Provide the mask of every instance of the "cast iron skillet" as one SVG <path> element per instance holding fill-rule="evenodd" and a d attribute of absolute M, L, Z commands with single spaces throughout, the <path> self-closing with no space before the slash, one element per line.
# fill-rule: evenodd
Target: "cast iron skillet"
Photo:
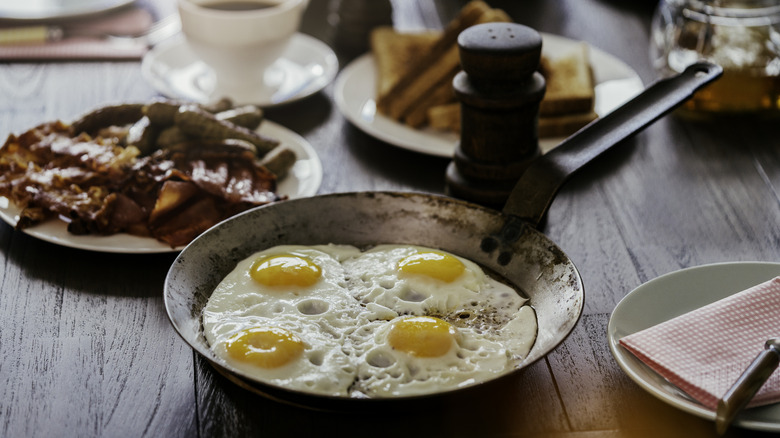
<path fill-rule="evenodd" d="M 578 321 L 583 308 L 584 292 L 580 275 L 571 260 L 537 228 L 559 188 L 571 174 L 610 147 L 640 130 L 692 96 L 695 91 L 720 76 L 722 69 L 714 64 L 700 63 L 690 67 L 678 76 L 657 82 L 640 95 L 617 110 L 584 128 L 547 154 L 534 161 L 519 181 L 502 212 L 447 197 L 421 193 L 377 192 L 340 193 L 279 202 L 244 212 L 215 226 L 189 244 L 178 256 L 169 271 L 164 286 L 165 305 L 172 324 L 184 340 L 219 372 L 238 385 L 267 397 L 288 403 L 315 409 L 347 411 L 372 410 L 386 404 L 409 406 L 435 398 L 489 384 L 494 385 L 548 354 L 567 337 Z M 312 245 L 330 243 L 367 247 L 381 243 L 414 244 L 442 249 L 477 262 L 505 279 L 527 295 L 537 314 L 538 336 L 527 358 L 513 372 L 488 382 L 429 395 L 392 398 L 362 399 L 317 395 L 270 385 L 245 376 L 216 357 L 209 348 L 202 332 L 201 312 L 214 288 L 234 267 L 237 262 L 256 252 L 276 245 L 293 244 Z"/>

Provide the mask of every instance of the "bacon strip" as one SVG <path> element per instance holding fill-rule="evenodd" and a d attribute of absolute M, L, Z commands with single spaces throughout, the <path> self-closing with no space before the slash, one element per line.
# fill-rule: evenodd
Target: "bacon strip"
<path fill-rule="evenodd" d="M 68 126 L 58 121 L 40 125 L 16 137 L 11 135 L 0 150 L 0 195 L 7 197 L 23 209 L 17 228 L 29 227 L 55 216 L 69 221 L 68 230 L 76 234 L 110 234 L 125 232 L 137 235 L 149 235 L 174 247 L 186 244 L 206 229 L 232 215 L 249 208 L 278 200 L 275 175 L 259 164 L 251 152 L 220 142 L 190 142 L 175 150 L 159 151 L 141 158 L 135 146 L 122 147 L 113 141 L 81 134 L 71 138 Z"/>

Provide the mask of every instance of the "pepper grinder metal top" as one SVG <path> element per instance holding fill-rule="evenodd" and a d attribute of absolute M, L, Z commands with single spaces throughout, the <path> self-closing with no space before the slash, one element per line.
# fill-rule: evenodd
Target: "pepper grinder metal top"
<path fill-rule="evenodd" d="M 539 33 L 531 28 L 513 23 L 485 23 L 468 28 L 459 35 L 458 42 L 462 70 L 453 80 L 454 91 L 461 104 L 461 136 L 452 162 L 447 169 L 446 180 L 448 195 L 491 206 L 498 206 L 504 203 L 515 184 L 530 162 L 540 154 L 538 138 L 538 109 L 546 88 L 545 80 L 538 70 L 541 54 L 542 41 Z"/>

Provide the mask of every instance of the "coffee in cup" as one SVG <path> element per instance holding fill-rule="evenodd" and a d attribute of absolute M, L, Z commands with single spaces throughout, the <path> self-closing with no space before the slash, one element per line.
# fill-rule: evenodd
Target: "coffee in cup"
<path fill-rule="evenodd" d="M 274 82 L 281 82 L 284 77 L 268 80 L 269 69 L 285 52 L 292 38 L 298 30 L 303 13 L 309 0 L 177 0 L 183 33 L 189 46 L 197 57 L 207 64 L 215 73 L 212 97 L 234 96 L 248 93 L 255 97 L 273 93 L 272 86 Z M 283 72 L 275 72 L 277 77 Z"/>

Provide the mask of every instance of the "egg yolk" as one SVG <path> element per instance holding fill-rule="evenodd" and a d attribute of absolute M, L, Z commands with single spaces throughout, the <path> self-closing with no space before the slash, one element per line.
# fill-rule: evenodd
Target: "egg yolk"
<path fill-rule="evenodd" d="M 417 357 L 438 357 L 447 353 L 451 347 L 456 334 L 455 328 L 447 322 L 435 317 L 422 316 L 402 319 L 394 323 L 388 335 L 388 342 L 393 348 Z"/>
<path fill-rule="evenodd" d="M 251 277 L 257 282 L 266 286 L 299 286 L 303 287 L 310 286 L 316 283 L 322 275 L 321 268 L 308 258 L 301 256 L 289 254 L 282 254 L 256 260 L 252 265 L 249 272 Z"/>
<path fill-rule="evenodd" d="M 404 273 L 425 275 L 448 283 L 453 281 L 461 275 L 465 269 L 464 265 L 460 260 L 453 256 L 445 253 L 434 251 L 428 252 L 420 252 L 409 256 L 401 260 L 398 265 L 398 269 Z"/>
<path fill-rule="evenodd" d="M 296 359 L 303 353 L 304 345 L 302 341 L 292 333 L 284 329 L 272 327 L 258 327 L 244 330 L 232 336 L 226 343 L 227 352 L 234 359 L 250 363 L 262 368 L 268 369 L 280 367 Z"/>

